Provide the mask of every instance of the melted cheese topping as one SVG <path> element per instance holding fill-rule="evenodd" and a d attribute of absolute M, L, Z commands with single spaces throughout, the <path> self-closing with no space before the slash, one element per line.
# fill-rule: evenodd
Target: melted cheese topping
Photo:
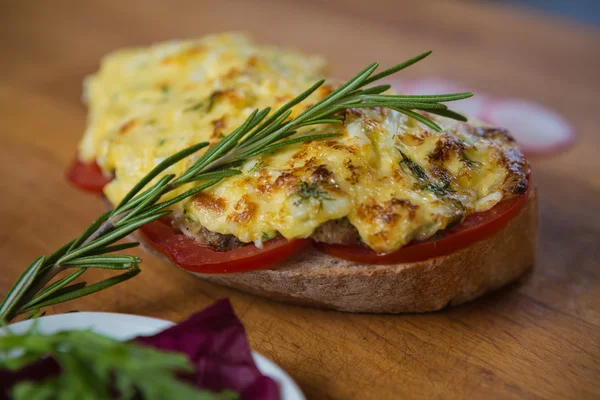
<path fill-rule="evenodd" d="M 217 233 L 234 235 L 243 242 L 260 243 L 279 234 L 289 239 L 309 237 L 319 225 L 331 220 L 348 218 L 366 245 L 379 252 L 393 252 L 414 239 L 424 239 L 461 220 L 470 213 L 487 210 L 522 186 L 526 163 L 509 136 L 501 130 L 480 128 L 442 118 L 435 118 L 445 132 L 435 133 L 394 110 L 347 110 L 344 125 L 326 125 L 309 128 L 315 133 L 340 132 L 340 138 L 299 144 L 248 160 L 242 167 L 243 174 L 226 179 L 217 185 L 175 206 L 176 221 L 184 232 L 192 235 L 202 227 Z M 105 188 L 105 195 L 114 205 L 155 165 L 171 154 L 197 142 L 208 141 L 214 143 L 241 124 L 255 108 L 280 107 L 325 75 L 325 63 L 321 58 L 302 55 L 293 51 L 255 45 L 242 35 L 222 34 L 195 41 L 165 43 L 146 48 L 119 51 L 104 58 L 99 72 L 87 79 L 84 93 L 90 109 L 88 127 L 79 149 L 81 158 L 87 161 L 96 160 L 103 170 L 116 176 Z M 331 86 L 324 86 L 295 109 L 295 114 L 329 93 Z M 193 156 L 171 167 L 166 173 L 180 173 L 198 157 Z"/>

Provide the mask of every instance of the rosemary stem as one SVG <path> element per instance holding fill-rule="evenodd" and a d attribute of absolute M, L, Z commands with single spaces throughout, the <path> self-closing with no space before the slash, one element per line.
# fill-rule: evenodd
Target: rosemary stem
<path fill-rule="evenodd" d="M 213 161 L 199 171 L 200 174 L 206 172 L 212 171 L 220 166 L 227 164 L 231 159 L 234 155 L 234 153 L 229 153 L 218 159 Z"/>
<path fill-rule="evenodd" d="M 38 277 L 38 278 L 26 291 L 16 307 L 5 318 L 6 321 L 10 321 L 16 317 L 20 312 L 20 306 L 27 303 L 34 298 L 36 294 L 42 290 L 46 284 L 50 282 L 56 275 L 60 273 L 66 269 L 66 267 L 57 264 L 53 264 L 49 269 Z"/>
<path fill-rule="evenodd" d="M 118 222 L 118 221 L 125 216 L 120 216 L 127 213 L 125 211 L 124 213 L 114 217 L 112 217 L 107 221 L 105 222 L 93 233 L 81 244 L 85 245 L 101 237 L 108 232 L 114 228 L 114 224 Z"/>
<path fill-rule="evenodd" d="M 114 209 L 101 215 L 77 238 L 63 246 L 48 257 L 41 256 L 26 268 L 0 304 L 0 320 L 9 321 L 23 313 L 91 294 L 135 276 L 139 271 L 139 259 L 110 253 L 132 247 L 130 244 L 114 244 L 142 226 L 166 216 L 171 212 L 167 208 L 216 184 L 226 177 L 242 173 L 235 166 L 253 156 L 303 142 L 337 136 L 336 132 L 325 134 L 312 134 L 308 131 L 295 136 L 299 128 L 315 125 L 344 123 L 344 111 L 350 108 L 387 108 L 402 112 L 433 130 L 440 130 L 438 125 L 426 115 L 416 111 L 423 110 L 443 117 L 466 121 L 465 117 L 448 109 L 443 103 L 470 97 L 472 93 L 459 93 L 430 96 L 406 96 L 381 94 L 390 87 L 382 85 L 365 88 L 369 84 L 403 69 L 428 56 L 429 51 L 374 75 L 379 64 L 373 63 L 345 83 L 302 111 L 299 115 L 292 117 L 292 109 L 313 94 L 325 81 L 321 80 L 272 113 L 270 108 L 253 111 L 242 124 L 213 146 L 208 142 L 197 143 L 162 160 L 131 188 Z M 87 286 L 84 282 L 68 285 L 91 267 L 125 270 L 129 272 Z M 168 173 L 170 167 L 206 147 L 206 151 L 178 176 Z M 189 183 L 203 181 L 165 201 L 160 200 L 165 195 Z M 46 286 L 59 274 L 72 267 L 80 268 L 77 272 Z"/>

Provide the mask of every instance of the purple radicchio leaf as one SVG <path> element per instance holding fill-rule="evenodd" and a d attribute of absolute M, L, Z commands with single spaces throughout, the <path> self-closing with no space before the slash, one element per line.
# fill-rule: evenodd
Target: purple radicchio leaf
<path fill-rule="evenodd" d="M 280 397 L 277 383 L 259 371 L 253 359 L 244 328 L 240 320 L 236 316 L 228 299 L 222 299 L 184 321 L 153 336 L 135 338 L 136 342 L 163 350 L 185 353 L 196 367 L 195 375 L 189 377 L 198 387 L 215 391 L 230 389 L 240 393 L 242 400 L 278 400 Z"/>

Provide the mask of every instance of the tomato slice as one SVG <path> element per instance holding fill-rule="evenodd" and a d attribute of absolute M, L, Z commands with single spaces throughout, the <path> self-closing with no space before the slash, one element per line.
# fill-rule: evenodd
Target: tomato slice
<path fill-rule="evenodd" d="M 147 224 L 140 228 L 140 231 L 145 238 L 147 243 L 154 249 L 167 257 L 179 266 L 189 271 L 200 273 L 231 273 L 252 271 L 265 268 L 302 250 L 312 242 L 308 239 L 297 239 L 289 241 L 281 237 L 265 242 L 262 249 L 257 248 L 253 243 L 227 252 L 218 252 L 200 245 L 193 239 L 181 233 L 175 232 L 169 224 L 159 220 Z"/>
<path fill-rule="evenodd" d="M 143 226 L 139 230 L 151 247 L 167 257 L 181 267 L 192 272 L 205 273 L 229 273 L 250 271 L 265 268 L 300 251 L 309 245 L 311 241 L 307 239 L 298 239 L 289 241 L 281 237 L 276 239 L 265 242 L 262 250 L 252 244 L 226 252 L 218 252 L 200 245 L 194 240 L 181 233 L 175 232 L 165 221 L 155 221 Z M 105 185 L 110 182 L 111 178 L 107 178 L 96 163 L 84 163 L 76 159 L 67 171 L 66 176 L 69 181 L 78 188 L 91 192 L 101 194 Z"/>
<path fill-rule="evenodd" d="M 193 272 L 206 273 L 228 273 L 249 271 L 265 268 L 300 251 L 309 245 L 311 241 L 307 239 L 298 239 L 290 241 L 283 238 L 266 241 L 262 250 L 250 245 L 226 252 L 218 252 L 203 246 L 183 234 L 175 232 L 168 224 L 162 221 L 156 221 L 143 226 L 140 230 L 152 247 L 169 258 L 181 267 Z M 369 264 L 391 264 L 407 262 L 415 262 L 450 254 L 475 242 L 490 236 L 501 228 L 510 220 L 516 216 L 526 202 L 528 192 L 500 203 L 488 211 L 472 214 L 459 225 L 443 232 L 443 237 L 419 242 L 412 242 L 396 252 L 385 254 L 379 254 L 367 247 L 318 243 L 314 244 L 319 250 L 331 256 L 351 261 Z M 69 181 L 79 188 L 96 193 L 102 193 L 102 189 L 111 179 L 106 177 L 95 162 L 86 163 L 76 160 L 66 174 Z"/>
<path fill-rule="evenodd" d="M 416 262 L 449 254 L 492 235 L 518 214 L 525 203 L 529 192 L 499 203 L 491 209 L 484 212 L 471 214 L 459 225 L 443 232 L 443 236 L 439 238 L 412 242 L 395 252 L 384 254 L 379 254 L 366 247 L 355 245 L 343 245 L 320 243 L 315 243 L 316 247 L 325 254 L 350 261 L 369 264 L 390 264 Z"/>
<path fill-rule="evenodd" d="M 77 187 L 86 191 L 101 194 L 103 191 L 103 187 L 112 180 L 112 177 L 106 177 L 96 162 L 85 163 L 77 159 L 75 159 L 65 174 L 68 181 Z"/>

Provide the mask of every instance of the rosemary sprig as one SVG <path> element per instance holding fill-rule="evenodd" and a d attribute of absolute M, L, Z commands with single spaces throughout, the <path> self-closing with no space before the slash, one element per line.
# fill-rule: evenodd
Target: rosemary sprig
<path fill-rule="evenodd" d="M 473 93 L 459 93 L 444 95 L 425 95 L 419 96 L 382 94 L 389 89 L 390 85 L 366 86 L 412 65 L 428 56 L 429 51 L 376 74 L 378 63 L 373 63 L 325 97 L 291 119 L 292 108 L 305 100 L 326 81 L 321 80 L 274 112 L 268 108 L 252 112 L 244 123 L 202 154 L 179 176 L 167 173 L 169 167 L 208 146 L 207 142 L 195 144 L 165 159 L 136 184 L 114 209 L 105 213 L 93 222 L 82 234 L 47 257 L 40 256 L 26 269 L 9 291 L 0 306 L 0 320 L 9 321 L 22 314 L 39 315 L 40 309 L 102 290 L 139 274 L 140 258 L 132 256 L 108 254 L 136 246 L 140 243 L 114 244 L 143 225 L 172 213 L 168 207 L 216 184 L 228 177 L 242 173 L 235 166 L 252 157 L 298 143 L 335 137 L 337 133 L 299 135 L 298 130 L 304 127 L 325 124 L 343 124 L 345 109 L 384 107 L 403 113 L 437 131 L 442 130 L 432 120 L 415 110 L 421 110 L 453 119 L 466 120 L 463 116 L 450 110 L 442 103 L 471 97 Z M 88 286 L 86 283 L 71 283 L 89 268 L 112 269 L 123 273 Z M 192 182 L 199 184 L 169 200 L 160 201 L 164 195 Z M 68 269 L 75 269 L 72 273 L 51 283 L 52 280 Z"/>

